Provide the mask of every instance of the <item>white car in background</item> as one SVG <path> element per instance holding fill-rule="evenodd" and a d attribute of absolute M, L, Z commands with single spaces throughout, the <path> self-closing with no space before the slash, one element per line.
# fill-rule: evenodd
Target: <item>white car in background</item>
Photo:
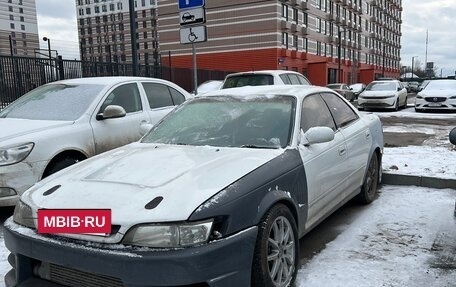
<path fill-rule="evenodd" d="M 418 93 L 415 100 L 415 110 L 419 112 L 427 110 L 456 110 L 456 80 L 449 79 L 447 80 L 433 80 L 428 83 L 423 90 Z"/>
<path fill-rule="evenodd" d="M 259 71 L 255 71 L 235 73 L 227 75 L 225 79 L 221 89 L 233 88 L 247 86 L 279 85 L 311 85 L 309 80 L 304 76 L 298 72 L 283 70 L 263 70 Z"/>
<path fill-rule="evenodd" d="M 161 79 L 132 77 L 98 77 L 67 80 L 50 83 L 37 88 L 24 95 L 0 112 L 0 207 L 15 205 L 20 195 L 37 181 L 57 171 L 84 159 L 106 151 L 138 140 L 142 135 L 176 106 L 184 102 L 190 96 L 187 92 L 173 83 Z"/>
<path fill-rule="evenodd" d="M 369 84 L 366 88 L 358 97 L 358 107 L 360 110 L 364 109 L 373 108 L 391 108 L 396 111 L 407 106 L 407 91 L 403 84 L 399 81 L 395 80 L 386 80 L 382 81 L 374 81 Z"/>

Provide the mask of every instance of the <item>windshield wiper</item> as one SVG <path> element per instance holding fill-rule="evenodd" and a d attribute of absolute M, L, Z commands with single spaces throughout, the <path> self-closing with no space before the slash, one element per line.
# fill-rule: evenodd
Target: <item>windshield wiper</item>
<path fill-rule="evenodd" d="M 264 149 L 276 149 L 276 147 L 268 146 L 262 146 L 250 144 L 244 144 L 246 145 L 241 145 L 240 148 L 247 148 Z"/>

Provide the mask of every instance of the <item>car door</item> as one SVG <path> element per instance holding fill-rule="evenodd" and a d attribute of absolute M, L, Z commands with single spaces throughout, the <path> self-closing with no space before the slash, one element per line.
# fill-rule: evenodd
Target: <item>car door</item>
<path fill-rule="evenodd" d="M 346 149 L 344 136 L 340 132 L 336 130 L 336 126 L 329 110 L 319 93 L 305 97 L 302 104 L 301 121 L 301 130 L 305 132 L 312 127 L 323 126 L 331 128 L 335 131 L 335 138 L 330 142 L 310 145 L 306 146 L 302 145 L 298 147 L 304 166 L 307 178 L 308 194 L 308 219 L 306 223 L 306 227 L 312 225 L 329 212 L 332 208 L 332 203 L 335 197 L 340 191 L 340 184 L 343 180 L 344 174 L 343 166 L 346 158 Z"/>
<path fill-rule="evenodd" d="M 91 127 L 92 125 L 96 154 L 139 140 L 141 136 L 140 129 L 140 124 L 149 121 L 149 115 L 144 109 L 137 83 L 131 82 L 118 85 L 109 90 L 97 113 L 102 113 L 108 105 L 117 105 L 121 106 L 125 109 L 126 113 L 125 117 L 97 120 L 96 114 L 92 115 L 91 120 Z"/>
<path fill-rule="evenodd" d="M 346 159 L 342 166 L 344 182 L 340 184 L 343 188 L 340 200 L 342 200 L 357 188 L 361 186 L 366 168 L 367 163 L 372 140 L 370 130 L 366 125 L 359 117 L 352 107 L 343 100 L 337 95 L 330 93 L 322 93 L 323 100 L 325 101 L 335 121 L 337 129 L 344 137 L 346 145 Z"/>
<path fill-rule="evenodd" d="M 148 106 L 147 110 L 149 114 L 151 124 L 155 124 L 159 121 L 175 107 L 185 101 L 185 96 L 174 88 L 163 83 L 149 82 L 142 81 L 141 85 L 145 92 L 146 97 L 148 102 Z"/>

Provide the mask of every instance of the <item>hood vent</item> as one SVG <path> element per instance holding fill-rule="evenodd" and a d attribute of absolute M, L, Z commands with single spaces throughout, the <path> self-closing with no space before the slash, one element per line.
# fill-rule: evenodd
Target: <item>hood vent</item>
<path fill-rule="evenodd" d="M 163 199 L 164 198 L 160 196 L 155 198 L 154 199 L 145 205 L 145 209 L 150 210 L 155 208 L 160 204 Z"/>

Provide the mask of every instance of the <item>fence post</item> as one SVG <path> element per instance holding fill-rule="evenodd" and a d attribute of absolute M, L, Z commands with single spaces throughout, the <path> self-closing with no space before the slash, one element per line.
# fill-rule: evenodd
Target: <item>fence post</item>
<path fill-rule="evenodd" d="M 61 55 L 59 55 L 57 61 L 57 65 L 58 69 L 59 77 L 60 80 L 64 80 L 65 79 L 64 74 L 64 69 L 63 60 Z"/>

